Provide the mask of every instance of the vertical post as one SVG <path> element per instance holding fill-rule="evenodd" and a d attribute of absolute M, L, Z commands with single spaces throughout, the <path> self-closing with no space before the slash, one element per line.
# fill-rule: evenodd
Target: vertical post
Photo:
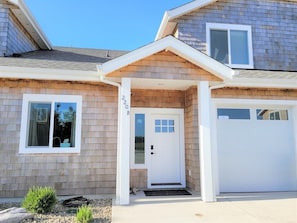
<path fill-rule="evenodd" d="M 129 195 L 130 195 L 129 191 L 130 185 L 130 162 L 129 164 L 130 158 L 130 109 L 131 81 L 127 78 L 123 78 L 121 87 L 119 87 L 119 94 L 118 105 L 119 109 L 118 122 L 118 136 L 117 159 L 117 171 L 116 194 L 116 203 L 120 205 L 128 205 L 130 202 Z"/>
<path fill-rule="evenodd" d="M 211 93 L 209 87 L 209 81 L 201 81 L 198 85 L 198 98 L 199 132 L 199 138 L 200 160 L 200 168 L 201 192 L 202 200 L 206 202 L 212 202 L 216 201 L 216 197 L 214 185 L 212 152 L 211 149 L 211 129 L 210 120 L 211 114 L 210 107 Z"/>

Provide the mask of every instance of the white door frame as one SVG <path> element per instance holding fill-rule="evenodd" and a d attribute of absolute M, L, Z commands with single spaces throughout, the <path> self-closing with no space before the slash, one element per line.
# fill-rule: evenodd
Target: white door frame
<path fill-rule="evenodd" d="M 214 151 L 213 156 L 214 163 L 213 164 L 214 174 L 216 193 L 218 196 L 220 193 L 219 184 L 220 186 L 219 177 L 218 151 L 217 138 L 217 128 L 216 124 L 217 118 L 217 108 L 222 107 L 236 107 L 241 108 L 239 107 L 254 106 L 259 106 L 275 107 L 290 109 L 291 110 L 291 114 L 293 125 L 293 132 L 295 144 L 295 149 L 296 171 L 296 179 L 297 177 L 297 101 L 289 100 L 273 100 L 251 99 L 223 99 L 225 98 L 220 99 L 212 98 L 211 103 L 211 116 L 213 120 L 211 124 L 212 133 L 213 151 Z"/>
<path fill-rule="evenodd" d="M 182 188 L 186 188 L 185 167 L 185 152 L 184 129 L 184 109 L 159 108 L 131 108 L 131 118 L 134 119 L 136 113 L 145 114 L 145 121 L 146 125 L 148 124 L 148 116 L 151 114 L 158 114 L 162 115 L 171 114 L 178 114 L 179 118 L 180 126 L 179 124 L 180 132 L 180 146 L 179 144 L 180 152 L 180 162 L 181 168 L 180 172 L 181 176 L 181 185 L 175 186 L 171 186 L 167 185 L 163 186 L 158 186 L 158 188 L 178 188 L 178 187 Z M 151 182 L 150 169 L 151 165 L 150 160 L 150 144 L 145 142 L 145 164 L 134 164 L 134 148 L 131 148 L 130 169 L 147 169 L 147 188 L 156 188 L 156 186 L 151 186 Z M 146 142 L 149 142 L 151 137 L 149 133 L 153 126 L 147 125 L 146 127 L 145 136 Z M 134 145 L 133 140 L 134 125 L 131 125 L 131 130 L 133 130 L 131 136 L 131 145 Z M 131 123 L 135 122 L 131 119 Z"/>

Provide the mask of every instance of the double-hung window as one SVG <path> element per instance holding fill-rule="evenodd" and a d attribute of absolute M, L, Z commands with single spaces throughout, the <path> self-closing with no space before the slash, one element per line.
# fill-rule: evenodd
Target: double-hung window
<path fill-rule="evenodd" d="M 253 58 L 252 41 L 251 26 L 243 25 L 217 24 L 218 23 L 207 23 L 206 25 L 208 49 L 208 53 L 212 58 L 233 68 L 253 68 Z"/>
<path fill-rule="evenodd" d="M 24 94 L 23 97 L 22 116 L 20 142 L 20 153 L 80 153 L 81 126 L 82 98 L 81 96 L 63 95 L 53 95 L 31 94 Z"/>

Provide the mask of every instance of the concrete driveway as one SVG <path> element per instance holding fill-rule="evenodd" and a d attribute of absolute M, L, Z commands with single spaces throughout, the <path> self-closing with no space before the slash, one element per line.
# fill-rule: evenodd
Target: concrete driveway
<path fill-rule="evenodd" d="M 137 195 L 131 195 L 131 204 L 128 206 L 113 206 L 113 223 L 181 223 L 256 223 L 297 223 L 297 192 L 267 193 L 255 193 L 233 194 L 227 194 L 219 196 L 218 202 L 212 203 L 203 203 L 198 195 L 187 196 L 163 197 L 146 197 L 142 192 L 138 192 Z"/>

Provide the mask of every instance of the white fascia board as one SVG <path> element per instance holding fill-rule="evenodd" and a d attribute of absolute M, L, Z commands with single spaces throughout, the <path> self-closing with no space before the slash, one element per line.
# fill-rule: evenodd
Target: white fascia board
<path fill-rule="evenodd" d="M 166 32 L 169 23 L 173 20 L 177 18 L 193 11 L 199 9 L 208 5 L 212 3 L 218 1 L 216 0 L 196 0 L 171 10 L 165 12 L 161 23 L 159 29 L 155 38 L 155 40 L 157 40 L 163 37 L 168 34 L 168 31 Z"/>
<path fill-rule="evenodd" d="M 197 0 L 183 5 L 172 10 L 168 11 L 168 13 L 169 21 L 179 17 L 193 11 L 204 7 L 212 3 L 218 1 L 216 0 Z"/>
<path fill-rule="evenodd" d="M 98 72 L 93 71 L 82 71 L 72 70 L 52 69 L 34 68 L 20 67 L 16 67 L 0 66 L 0 78 L 7 78 L 26 79 L 49 80 L 72 81 L 84 81 L 99 82 L 100 80 Z"/>
<path fill-rule="evenodd" d="M 52 48 L 50 41 L 48 40 L 46 36 L 43 32 L 38 23 L 35 19 L 23 0 L 7 0 L 10 2 L 18 6 L 23 14 L 26 20 L 28 20 L 24 22 L 27 23 L 31 25 L 38 35 L 40 39 L 41 40 L 35 39 L 35 40 L 42 49 L 46 49 L 51 50 Z"/>
<path fill-rule="evenodd" d="M 291 89 L 297 89 L 297 80 L 287 79 L 275 79 L 255 78 L 241 78 L 239 79 L 234 79 L 230 81 L 226 81 L 225 84 L 226 87 L 242 87 L 261 88 L 272 88 Z"/>
<path fill-rule="evenodd" d="M 171 36 L 168 36 L 136 50 L 117 58 L 97 66 L 98 71 L 103 75 L 106 75 L 112 72 L 128 65 L 152 55 L 161 51 L 166 50 L 170 51 L 190 62 L 202 68 L 224 80 L 227 79 L 233 79 L 234 71 L 230 68 L 221 63 L 220 63 L 206 55 L 197 50 L 193 48 L 181 41 Z"/>

